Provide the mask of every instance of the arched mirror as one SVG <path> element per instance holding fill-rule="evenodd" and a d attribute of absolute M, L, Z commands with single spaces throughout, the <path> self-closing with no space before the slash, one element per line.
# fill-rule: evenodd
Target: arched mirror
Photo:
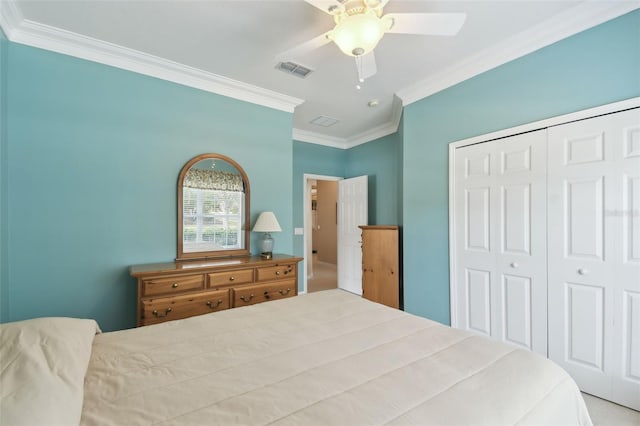
<path fill-rule="evenodd" d="M 245 172 L 236 162 L 225 156 L 217 154 L 203 154 L 192 159 L 183 167 L 178 180 L 178 237 L 177 260 L 198 259 L 249 255 L 250 205 L 250 192 L 249 181 Z"/>

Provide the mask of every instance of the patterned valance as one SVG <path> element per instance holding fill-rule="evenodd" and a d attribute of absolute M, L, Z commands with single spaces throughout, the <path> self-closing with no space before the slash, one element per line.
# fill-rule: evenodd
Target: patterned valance
<path fill-rule="evenodd" d="M 194 169 L 192 168 L 186 172 L 184 179 L 183 186 L 192 188 L 239 192 L 244 192 L 244 188 L 242 176 L 238 174 L 202 169 Z"/>

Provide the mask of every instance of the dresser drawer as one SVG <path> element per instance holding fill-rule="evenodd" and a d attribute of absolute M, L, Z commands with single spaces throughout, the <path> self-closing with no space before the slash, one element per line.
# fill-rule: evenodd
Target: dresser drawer
<path fill-rule="evenodd" d="M 171 320 L 180 319 L 222 310 L 230 308 L 230 290 L 219 290 L 169 297 L 164 297 L 149 299 L 142 299 L 142 305 L 143 325 L 147 325 Z"/>
<path fill-rule="evenodd" d="M 164 294 L 178 294 L 187 291 L 191 291 L 204 289 L 204 275 L 200 274 L 198 275 L 194 275 L 146 279 L 142 281 L 143 291 L 143 296 L 152 296 Z"/>
<path fill-rule="evenodd" d="M 282 279 L 295 278 L 296 274 L 296 264 L 280 264 L 275 266 L 256 268 L 257 272 L 257 277 L 256 281 L 260 282 L 265 281 L 269 281 L 278 279 Z"/>
<path fill-rule="evenodd" d="M 241 270 L 231 271 L 211 273 L 207 274 L 208 278 L 208 288 L 215 288 L 221 286 L 228 287 L 229 285 L 240 284 L 244 284 L 253 282 L 254 269 L 245 269 Z"/>
<path fill-rule="evenodd" d="M 297 294 L 296 290 L 297 280 L 287 280 L 269 284 L 263 284 L 246 286 L 232 289 L 233 307 L 237 307 L 250 305 L 267 301 L 280 299 L 294 296 Z"/>

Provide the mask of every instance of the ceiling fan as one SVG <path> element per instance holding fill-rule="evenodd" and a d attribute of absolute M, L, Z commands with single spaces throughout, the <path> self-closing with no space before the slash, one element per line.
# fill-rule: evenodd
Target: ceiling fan
<path fill-rule="evenodd" d="M 389 0 L 303 0 L 333 17 L 336 25 L 333 29 L 276 56 L 281 61 L 291 60 L 329 43 L 333 42 L 347 55 L 355 57 L 359 81 L 361 82 L 377 73 L 375 57 L 373 51 L 385 33 L 429 35 L 452 36 L 458 33 L 465 21 L 466 13 L 390 13 L 383 16 L 383 9 Z"/>

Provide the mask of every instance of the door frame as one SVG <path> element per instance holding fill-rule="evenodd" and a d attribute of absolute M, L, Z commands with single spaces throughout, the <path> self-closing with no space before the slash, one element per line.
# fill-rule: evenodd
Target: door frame
<path fill-rule="evenodd" d="M 449 143 L 449 212 L 448 216 L 449 222 L 449 261 L 450 293 L 450 323 L 452 327 L 458 328 L 462 325 L 457 323 L 457 286 L 455 257 L 456 249 L 455 209 L 455 197 L 453 196 L 455 188 L 455 170 L 456 150 L 465 146 L 487 142 L 550 127 L 621 111 L 628 109 L 640 107 L 640 97 L 636 97 L 625 100 L 549 118 L 461 140 Z"/>
<path fill-rule="evenodd" d="M 310 180 L 331 181 L 339 181 L 344 179 L 344 177 L 310 174 L 305 173 L 303 176 L 303 245 L 303 254 L 304 262 L 303 273 L 303 287 L 300 293 L 301 294 L 307 293 L 308 285 L 308 280 L 309 262 L 312 262 L 312 252 L 309 248 L 309 244 L 312 238 L 312 232 L 311 228 L 312 224 L 311 209 L 311 203 L 312 197 Z"/>

